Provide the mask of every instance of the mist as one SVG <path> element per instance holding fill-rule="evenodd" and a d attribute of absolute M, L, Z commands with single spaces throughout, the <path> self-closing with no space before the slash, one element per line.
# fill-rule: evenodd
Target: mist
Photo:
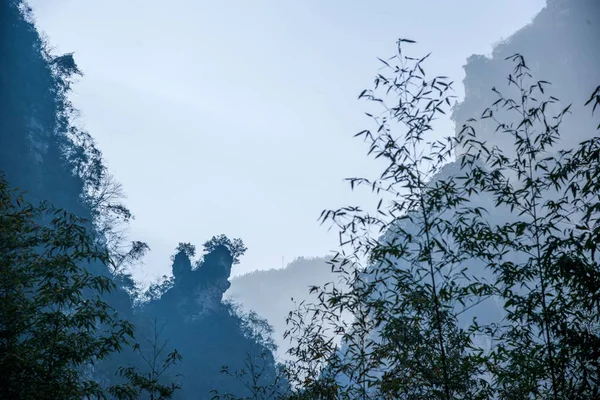
<path fill-rule="evenodd" d="M 0 343 L 6 398 L 166 399 L 517 398 L 595 398 L 600 383 L 597 287 L 600 277 L 598 253 L 598 114 L 600 74 L 600 4 L 593 0 L 409 2 L 251 2 L 134 1 L 6 0 L 0 7 L 0 169 L 2 261 L 1 282 L 7 305 L 0 307 Z"/>

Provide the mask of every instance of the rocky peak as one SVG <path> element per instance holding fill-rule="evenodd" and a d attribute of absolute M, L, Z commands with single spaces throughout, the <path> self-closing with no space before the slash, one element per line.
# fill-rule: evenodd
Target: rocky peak
<path fill-rule="evenodd" d="M 174 280 L 173 285 L 157 302 L 161 302 L 161 308 L 177 309 L 183 319 L 195 321 L 218 310 L 222 303 L 224 293 L 228 290 L 231 284 L 229 280 L 233 263 L 233 258 L 226 246 L 217 246 L 193 267 L 190 258 L 194 253 L 183 249 L 174 255 L 172 267 Z"/>

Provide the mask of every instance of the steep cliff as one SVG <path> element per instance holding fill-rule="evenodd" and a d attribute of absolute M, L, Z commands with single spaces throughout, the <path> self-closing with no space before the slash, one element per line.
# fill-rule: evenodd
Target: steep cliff
<path fill-rule="evenodd" d="M 145 337 L 153 337 L 152 319 L 156 318 L 158 324 L 168 323 L 159 339 L 160 343 L 167 342 L 167 350 L 178 349 L 185 359 L 175 373 L 181 373 L 183 381 L 179 398 L 210 398 L 209 390 L 214 389 L 243 395 L 245 389 L 242 383 L 220 373 L 222 365 L 229 365 L 233 371 L 242 367 L 247 355 L 255 356 L 265 353 L 266 378 L 275 371 L 269 344 L 262 340 L 258 328 L 242 316 L 230 305 L 222 302 L 223 293 L 229 288 L 229 277 L 235 258 L 242 249 L 238 246 L 233 257 L 228 249 L 215 245 L 196 269 L 192 269 L 190 258 L 184 254 L 178 256 L 176 278 L 172 289 L 145 310 L 135 309 L 131 295 L 134 284 L 127 275 L 115 273 L 117 268 L 125 267 L 135 253 L 146 248 L 139 242 L 123 253 L 124 235 L 118 224 L 127 222 L 131 215 L 119 202 L 120 186 L 113 180 L 91 135 L 83 130 L 77 120 L 77 111 L 69 100 L 69 94 L 76 77 L 82 76 L 72 54 L 56 55 L 35 27 L 31 11 L 22 0 L 0 1 L 0 174 L 4 174 L 11 186 L 27 191 L 26 200 L 35 203 L 44 200 L 88 220 L 87 226 L 96 241 L 113 253 L 112 266 L 98 262 L 84 265 L 89 272 L 111 276 L 119 287 L 104 298 L 120 315 L 137 325 L 135 342 L 145 343 Z M 98 363 L 87 371 L 100 383 L 107 386 L 119 380 L 116 374 L 119 367 L 134 365 L 146 372 L 148 366 L 127 346 L 102 363 Z"/>
<path fill-rule="evenodd" d="M 456 124 L 456 133 L 460 132 L 464 123 L 470 118 L 477 118 L 498 98 L 491 90 L 494 86 L 507 95 L 515 95 L 507 87 L 507 74 L 511 65 L 506 58 L 518 53 L 522 55 L 534 79 L 547 81 L 551 83 L 552 94 L 564 103 L 553 108 L 556 111 L 572 103 L 571 114 L 565 121 L 562 140 L 557 144 L 558 148 L 568 141 L 569 145 L 582 141 L 596 134 L 594 121 L 589 118 L 590 111 L 583 108 L 584 104 L 600 81 L 600 47 L 597 42 L 600 35 L 600 3 L 596 0 L 548 0 L 546 7 L 537 14 L 532 22 L 495 46 L 491 57 L 476 54 L 469 57 L 464 68 L 466 75 L 463 82 L 465 89 L 465 99 L 454 108 L 453 119 Z M 475 125 L 478 137 L 506 150 L 499 136 L 494 134 L 494 124 L 480 122 Z"/>
<path fill-rule="evenodd" d="M 51 54 L 46 43 L 40 36 L 33 23 L 31 12 L 21 1 L 7 0 L 0 3 L 0 170 L 5 173 L 9 184 L 28 191 L 30 200 L 49 200 L 58 207 L 66 208 L 80 216 L 87 217 L 89 213 L 81 202 L 84 181 L 72 173 L 74 165 L 68 161 L 67 152 L 74 154 L 85 150 L 78 147 L 69 133 L 72 108 L 66 97 L 74 76 L 80 74 L 71 55 L 58 56 Z"/>
<path fill-rule="evenodd" d="M 158 298 L 151 301 L 145 308 L 148 313 L 168 313 L 171 318 L 177 318 L 183 321 L 192 322 L 222 311 L 222 305 L 223 296 L 231 284 L 229 280 L 233 259 L 227 248 L 223 246 L 219 246 L 211 252 L 205 255 L 202 261 L 196 264 L 196 268 L 192 269 L 192 262 L 189 255 L 183 250 L 178 251 L 173 258 L 173 278 L 170 282 L 170 287 Z"/>
<path fill-rule="evenodd" d="M 180 365 L 175 368 L 173 372 L 182 374 L 180 398 L 192 398 L 192 393 L 200 398 L 209 398 L 209 390 L 235 393 L 240 396 L 248 394 L 242 382 L 221 373 L 221 368 L 226 365 L 232 372 L 245 368 L 245 363 L 251 359 L 260 367 L 265 369 L 259 381 L 266 385 L 270 384 L 276 375 L 275 361 L 272 352 L 275 348 L 269 337 L 270 329 L 265 321 L 249 318 L 230 303 L 222 301 L 231 284 L 229 280 L 234 259 L 229 249 L 222 245 L 215 246 L 196 263 L 191 262 L 194 254 L 193 246 L 188 245 L 180 246 L 172 259 L 173 277 L 163 285 L 162 293 L 158 293 L 139 312 L 140 318 L 154 320 L 164 328 L 163 334 L 169 341 L 169 346 L 176 348 L 184 357 Z"/>
<path fill-rule="evenodd" d="M 513 87 L 507 87 L 507 77 L 515 63 L 505 60 L 518 52 L 523 56 L 533 79 L 551 82 L 548 92 L 565 102 L 549 107 L 548 114 L 559 111 L 572 102 L 571 114 L 566 117 L 560 129 L 561 139 L 553 149 L 572 148 L 579 142 L 598 135 L 598 119 L 591 117 L 591 107 L 583 107 L 600 82 L 600 47 L 597 43 L 600 33 L 600 2 L 593 0 L 576 0 L 570 1 L 548 0 L 546 7 L 535 17 L 531 24 L 518 31 L 504 42 L 495 46 L 492 56 L 473 55 L 466 62 L 465 99 L 454 108 L 453 117 L 457 135 L 470 118 L 479 119 L 483 111 L 498 99 L 492 88 L 496 88 L 507 97 L 520 97 Z M 515 308 L 499 296 L 486 296 L 482 302 L 472 307 L 468 305 L 458 317 L 459 326 L 465 328 L 475 316 L 480 324 L 498 323 Z M 402 274 L 384 276 L 388 262 L 381 262 L 370 266 L 362 275 L 358 286 L 371 288 L 361 280 L 373 283 L 376 289 L 365 291 L 373 303 L 391 294 L 392 299 L 398 282 L 404 278 Z M 515 221 L 529 221 L 529 214 L 521 214 L 502 204 L 498 205 L 494 196 L 475 191 L 469 207 L 480 207 L 488 211 L 483 219 L 493 227 Z M 495 133 L 496 122 L 489 118 L 474 124 L 477 137 L 489 146 L 498 146 L 507 156 L 513 156 L 514 142 L 511 136 Z M 398 221 L 397 225 L 391 224 L 379 242 L 391 242 L 396 238 L 418 237 L 428 230 L 416 219 Z M 362 347 L 361 340 L 354 341 L 355 335 L 349 335 L 342 347 L 342 357 L 357 364 Z M 468 275 L 472 273 L 483 278 L 493 277 L 486 263 L 479 258 L 462 263 Z M 512 248 L 501 255 L 501 262 L 522 266 L 532 259 L 530 255 Z M 447 164 L 431 181 L 441 177 L 461 175 L 459 161 Z M 494 117 L 516 128 L 522 116 L 494 110 Z M 485 350 L 498 348 L 498 342 L 481 335 L 474 337 L 475 345 Z M 386 259 L 392 265 L 410 270 L 410 262 L 394 256 L 391 250 Z M 379 332 L 390 326 L 383 323 L 372 330 L 365 330 L 373 342 L 382 342 Z M 513 291 L 521 294 L 534 289 L 539 278 L 535 277 Z M 419 329 L 419 335 L 403 336 L 406 344 L 416 343 L 419 350 L 423 331 Z M 550 189 L 542 191 L 540 202 L 550 199 L 553 194 Z M 452 241 L 436 237 L 441 247 L 453 245 Z M 374 363 L 373 375 L 389 370 Z M 397 253 L 404 255 L 403 240 L 394 247 Z M 459 342 L 448 334 L 445 339 L 449 346 Z M 396 315 L 412 317 L 405 309 Z M 409 244 L 422 243 L 423 239 L 412 239 Z M 418 324 L 433 326 L 432 319 Z M 454 268 L 450 263 L 442 266 L 447 270 Z M 351 380 L 342 375 L 341 384 Z M 535 328 L 528 328 L 522 331 L 532 332 Z M 448 327 L 444 332 L 456 332 Z M 518 185 L 525 179 L 522 175 L 519 180 Z M 522 243 L 531 238 L 521 238 Z M 459 156 L 466 149 L 459 149 Z M 557 221 L 554 227 L 560 227 Z M 577 221 L 575 214 L 572 221 Z"/>

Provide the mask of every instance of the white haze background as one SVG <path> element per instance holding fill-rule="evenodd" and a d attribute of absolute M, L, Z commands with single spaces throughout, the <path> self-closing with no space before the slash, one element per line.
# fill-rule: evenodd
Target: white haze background
<path fill-rule="evenodd" d="M 85 77 L 75 86 L 73 100 L 82 113 L 81 122 L 97 140 L 112 173 L 123 184 L 128 197 L 126 203 L 137 217 L 130 229 L 130 238 L 148 242 L 152 250 L 134 276 L 145 283 L 171 271 L 169 257 L 180 240 L 200 245 L 216 233 L 244 239 L 249 250 L 232 274 L 282 266 L 282 256 L 287 262 L 298 256 L 323 256 L 337 246 L 337 235 L 316 223 L 322 209 L 367 202 L 370 194 L 352 194 L 343 177 L 376 173 L 378 166 L 365 156 L 366 148 L 353 134 L 371 125 L 363 113 L 366 104 L 355 99 L 362 89 L 370 87 L 379 65 L 376 57 L 392 56 L 397 37 L 416 39 L 415 56 L 433 52 L 427 73 L 452 76 L 459 101 L 463 94 L 463 67 L 469 54 L 489 54 L 493 44 L 530 22 L 544 4 L 543 0 L 322 1 L 240 0 L 231 1 L 153 0 L 30 0 L 39 27 L 48 35 L 57 52 L 72 52 Z M 448 119 L 438 125 L 440 135 L 451 135 L 454 126 Z"/>

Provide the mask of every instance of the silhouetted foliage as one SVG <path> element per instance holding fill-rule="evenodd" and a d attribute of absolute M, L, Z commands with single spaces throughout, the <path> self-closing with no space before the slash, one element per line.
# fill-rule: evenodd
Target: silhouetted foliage
<path fill-rule="evenodd" d="M 340 251 L 331 262 L 333 270 L 347 282 L 345 290 L 334 282 L 311 288 L 319 300 L 302 304 L 290 314 L 288 336 L 298 340 L 285 371 L 295 392 L 290 398 L 306 399 L 387 398 L 416 399 L 590 399 L 599 397 L 600 299 L 597 293 L 600 267 L 597 249 L 599 230 L 600 137 L 588 127 L 597 125 L 576 119 L 569 126 L 586 126 L 576 137 L 584 141 L 562 140 L 563 124 L 575 106 L 561 106 L 549 82 L 534 79 L 531 69 L 519 53 L 505 58 L 514 64 L 506 89 L 492 88 L 491 107 L 482 110 L 479 119 L 468 118 L 453 138 L 430 138 L 435 114 L 448 112 L 451 82 L 444 77 L 426 78 L 423 58 L 407 57 L 402 46 L 413 41 L 400 39 L 397 56 L 384 60 L 373 89 L 363 91 L 360 96 L 383 108 L 366 114 L 374 120 L 377 128 L 358 133 L 369 145 L 369 154 L 388 163 L 378 179 L 350 178 L 351 187 L 367 186 L 378 198 L 375 214 L 354 206 L 322 212 L 322 221 L 331 221 L 340 229 Z M 600 103 L 600 86 L 576 103 L 594 111 Z M 569 8 L 568 2 L 553 2 L 547 7 L 552 11 Z M 597 69 L 576 78 L 597 76 Z M 353 319 L 342 318 L 343 312 L 351 312 Z M 581 116 L 583 107 L 577 108 L 576 115 Z M 478 92 L 475 98 L 489 99 Z"/>
<path fill-rule="evenodd" d="M 125 191 L 107 170 L 92 136 L 76 124 L 77 112 L 67 98 L 74 80 L 82 75 L 72 54 L 54 55 L 35 29 L 29 8 L 20 0 L 0 2 L 0 169 L 7 172 L 0 180 L 0 397 L 29 399 L 74 398 L 163 399 L 200 397 L 260 399 L 587 399 L 600 397 L 600 272 L 597 246 L 600 241 L 600 139 L 583 103 L 594 112 L 600 103 L 600 86 L 589 95 L 588 86 L 598 80 L 600 2 L 551 0 L 532 23 L 495 48 L 491 57 L 472 56 L 466 65 L 465 100 L 452 110 L 458 128 L 455 137 L 440 139 L 432 134 L 434 120 L 452 109 L 451 82 L 445 77 L 428 78 L 425 71 L 426 58 L 407 57 L 403 50 L 412 40 L 400 39 L 395 56 L 383 61 L 372 90 L 365 90 L 358 96 L 379 108 L 368 113 L 377 128 L 358 133 L 369 145 L 369 154 L 387 163 L 378 179 L 350 178 L 351 188 L 368 187 L 377 197 L 375 214 L 354 206 L 325 211 L 320 218 L 340 228 L 340 251 L 330 262 L 336 281 L 312 285 L 309 297 L 288 315 L 291 360 L 283 366 L 276 363 L 272 326 L 255 312 L 244 312 L 238 304 L 223 301 L 232 269 L 247 249 L 242 240 L 217 235 L 203 244 L 205 255 L 195 261 L 195 245 L 180 242 L 172 258 L 173 277 L 151 286 L 138 309 L 131 303 L 137 289 L 128 271 L 150 248 L 141 241 L 128 242 L 125 233 L 133 214 L 121 203 Z M 130 317 L 149 344 L 128 346 L 134 326 L 118 315 Z M 159 333 L 180 350 L 165 355 L 167 340 L 159 341 Z M 25 199 L 9 188 L 9 184 L 29 189 Z M 504 89 L 507 59 L 515 66 Z M 557 97 L 575 99 L 577 105 L 563 107 Z M 155 320 L 153 330 L 141 322 L 149 317 Z"/>
<path fill-rule="evenodd" d="M 133 346 L 135 351 L 139 354 L 144 362 L 145 372 L 136 366 L 120 367 L 118 372 L 120 376 L 127 380 L 127 384 L 116 385 L 110 388 L 109 392 L 113 395 L 119 398 L 134 400 L 139 399 L 142 394 L 152 400 L 165 400 L 173 398 L 174 394 L 181 386 L 177 383 L 166 379 L 169 371 L 172 367 L 183 359 L 176 349 L 165 355 L 164 354 L 168 342 L 167 340 L 161 341 L 160 337 L 163 330 L 164 326 L 159 328 L 155 320 L 152 325 L 152 336 L 144 338 L 146 343 L 142 345 L 137 343 Z"/>
<path fill-rule="evenodd" d="M 205 251 L 209 253 L 216 249 L 219 246 L 223 246 L 227 248 L 233 258 L 233 265 L 239 264 L 240 260 L 240 257 L 244 254 L 247 249 L 242 240 L 238 238 L 235 238 L 232 240 L 222 234 L 220 235 L 214 236 L 208 241 L 204 243 L 204 247 Z"/>
<path fill-rule="evenodd" d="M 247 393 L 247 388 L 242 381 L 222 373 L 222 366 L 226 365 L 233 370 L 243 369 L 248 357 L 260 364 L 262 373 L 261 384 L 266 384 L 276 373 L 277 367 L 272 353 L 276 348 L 271 336 L 273 328 L 254 312 L 244 313 L 239 306 L 231 302 L 223 302 L 223 296 L 230 285 L 229 278 L 234 260 L 228 247 L 222 244 L 228 242 L 221 239 L 208 246 L 211 250 L 195 263 L 192 259 L 194 246 L 188 243 L 179 245 L 173 258 L 174 279 L 166 279 L 159 283 L 151 286 L 146 296 L 148 301 L 142 305 L 142 312 L 164 324 L 164 334 L 184 356 L 181 363 L 173 367 L 173 371 L 181 375 L 181 389 L 179 396 L 186 398 L 198 394 L 209 397 L 211 392 L 226 393 L 242 397 Z"/>
<path fill-rule="evenodd" d="M 99 300 L 136 325 L 139 337 L 151 336 L 151 328 L 142 322 L 148 317 L 143 307 L 138 309 L 132 300 L 140 296 L 129 271 L 150 248 L 144 242 L 127 240 L 126 228 L 133 215 L 122 203 L 125 191 L 108 171 L 92 136 L 77 124 L 78 113 L 68 98 L 75 79 L 82 76 L 73 54 L 55 55 L 35 28 L 31 11 L 21 0 L 0 1 L 0 167 L 10 185 L 27 189 L 25 199 L 37 207 L 46 207 L 43 201 L 48 200 L 77 218 L 95 249 L 104 255 L 103 259 L 82 260 L 84 253 L 79 253 L 70 261 L 80 272 L 111 283 L 113 290 L 103 293 Z M 155 385 L 153 368 L 147 369 L 143 357 L 148 358 L 145 349 L 122 345 L 120 350 L 95 359 L 93 367 L 81 372 L 81 377 L 97 384 L 104 393 L 130 398 L 154 394 L 160 396 L 171 395 L 182 397 L 184 385 L 189 397 L 196 389 L 208 394 L 214 379 L 222 379 L 220 359 L 224 353 L 226 361 L 241 359 L 251 348 L 257 354 L 270 351 L 255 342 L 242 319 L 221 303 L 222 294 L 227 288 L 233 253 L 236 263 L 246 249 L 241 240 L 230 240 L 221 236 L 207 243 L 210 250 L 209 261 L 200 266 L 192 265 L 194 246 L 182 244 L 184 271 L 194 277 L 187 289 L 179 292 L 187 300 L 183 308 L 192 312 L 191 320 L 213 307 L 220 311 L 201 323 L 192 323 L 179 314 L 176 296 L 160 300 L 167 306 L 160 316 L 177 315 L 164 330 L 170 344 L 185 346 L 184 365 L 176 364 L 171 366 L 182 373 L 182 393 L 172 391 L 173 387 L 166 381 Z M 30 371 L 23 369 L 23 382 L 32 379 L 31 392 L 35 394 L 37 378 L 27 375 Z M 83 290 L 82 301 L 97 301 L 97 295 L 91 290 Z M 171 281 L 156 291 L 155 301 L 173 285 Z M 56 360 L 68 364 L 69 360 L 55 354 Z M 9 274 L 3 277 L 7 282 L 16 277 Z M 75 379 L 74 375 L 65 374 L 64 380 Z M 184 368 L 191 365 L 201 367 L 196 370 Z M 204 327 L 211 327 L 212 331 L 205 335 Z M 31 398 L 45 398 L 39 392 Z M 76 354 L 84 359 L 87 354 Z M 197 298 L 195 289 L 201 289 Z M 69 398 L 58 395 L 52 398 Z"/>
<path fill-rule="evenodd" d="M 117 314 L 101 297 L 104 293 L 114 289 L 114 284 L 108 278 L 91 274 L 82 268 L 81 264 L 94 260 L 107 263 L 109 257 L 106 251 L 94 244 L 81 219 L 43 202 L 36 207 L 24 201 L 20 194 L 9 188 L 4 177 L 0 176 L 0 288 L 3 297 L 0 303 L 0 390 L 2 399 L 77 399 L 102 393 L 101 388 L 90 373 L 86 373 L 96 362 L 121 349 L 133 335 L 133 324 L 120 319 Z"/>
<path fill-rule="evenodd" d="M 195 247 L 188 243 L 180 243 L 177 248 L 175 253 L 172 257 L 172 271 L 174 279 L 185 279 L 189 277 L 192 270 L 192 266 L 191 259 L 195 254 Z"/>

